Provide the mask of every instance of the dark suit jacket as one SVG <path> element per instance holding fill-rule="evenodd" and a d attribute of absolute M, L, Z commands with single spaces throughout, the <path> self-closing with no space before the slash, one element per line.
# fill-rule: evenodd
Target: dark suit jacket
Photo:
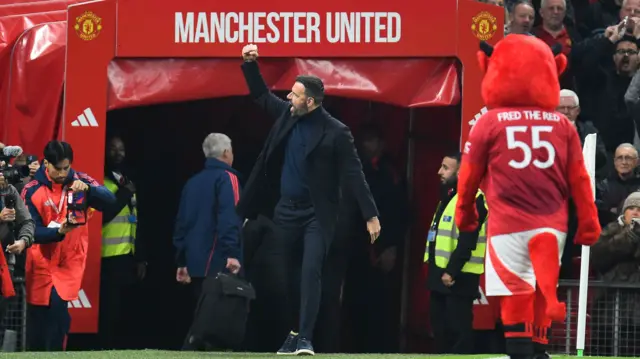
<path fill-rule="evenodd" d="M 348 127 L 333 117 L 324 109 L 320 107 L 305 116 L 312 124 L 313 130 L 308 140 L 306 151 L 308 185 L 316 216 L 321 226 L 325 240 L 331 241 L 335 233 L 341 197 L 340 183 L 344 180 L 345 189 L 351 192 L 357 201 L 363 218 L 368 220 L 379 215 L 362 171 L 362 166 L 355 149 L 353 138 Z M 260 73 L 256 62 L 246 62 L 241 66 L 252 97 L 272 118 L 277 119 L 271 131 L 247 181 L 237 209 L 241 218 L 254 218 L 259 214 L 272 218 L 274 209 L 280 196 L 280 183 L 286 140 L 296 120 L 290 113 L 290 103 L 279 98 L 269 91 Z"/>

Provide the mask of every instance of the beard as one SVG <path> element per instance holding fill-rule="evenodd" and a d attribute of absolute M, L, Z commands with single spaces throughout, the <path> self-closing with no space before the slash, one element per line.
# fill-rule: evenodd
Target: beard
<path fill-rule="evenodd" d="M 293 105 L 292 104 L 291 111 L 292 116 L 295 116 L 300 117 L 308 113 L 308 108 L 304 107 L 299 108 Z"/>

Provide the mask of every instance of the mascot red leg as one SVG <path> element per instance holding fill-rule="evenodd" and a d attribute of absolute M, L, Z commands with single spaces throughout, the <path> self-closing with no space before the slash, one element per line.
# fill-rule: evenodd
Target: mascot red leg
<path fill-rule="evenodd" d="M 557 288 L 560 266 L 560 252 L 559 247 L 563 247 L 564 241 L 559 241 L 555 234 L 549 233 L 542 233 L 533 237 L 529 243 L 530 256 L 537 282 L 537 286 L 535 294 L 533 332 L 533 350 L 536 357 L 540 355 L 545 355 L 552 321 L 563 322 L 566 315 L 566 307 L 564 303 L 560 303 L 557 298 Z"/>
<path fill-rule="evenodd" d="M 553 321 L 561 322 L 565 320 L 566 310 L 564 303 L 558 302 L 557 295 L 557 289 L 560 266 L 560 259 L 559 246 L 564 244 L 564 240 L 559 243 L 558 239 L 555 234 L 545 232 L 534 236 L 529 243 L 529 248 L 530 256 L 537 282 L 537 288 L 536 292 L 540 292 L 545 301 L 546 315 Z"/>
<path fill-rule="evenodd" d="M 511 359 L 530 359 L 533 354 L 533 344 L 532 340 L 534 332 L 534 314 L 533 310 L 535 297 L 535 292 L 531 293 L 501 297 L 501 317 L 504 327 L 506 343 L 506 352 L 510 355 Z"/>

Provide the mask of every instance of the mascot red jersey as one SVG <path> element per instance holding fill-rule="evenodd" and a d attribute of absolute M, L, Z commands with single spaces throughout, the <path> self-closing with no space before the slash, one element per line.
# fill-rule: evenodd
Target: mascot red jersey
<path fill-rule="evenodd" d="M 569 196 L 576 203 L 579 226 L 575 239 L 578 244 L 591 245 L 597 241 L 601 231 L 593 198 L 590 178 L 584 166 L 581 144 L 576 130 L 566 118 L 555 111 L 559 101 L 559 76 L 567 65 L 567 57 L 533 36 L 512 34 L 499 41 L 495 48 L 483 42 L 478 55 L 481 70 L 485 73 L 482 85 L 482 97 L 489 111 L 476 122 L 465 145 L 459 176 L 456 222 L 460 231 L 473 231 L 477 226 L 478 216 L 475 207 L 476 192 L 480 186 L 485 193 L 490 213 L 488 225 L 488 242 L 486 258 L 486 295 L 501 296 L 501 316 L 505 330 L 507 354 L 513 359 L 545 358 L 551 321 L 564 322 L 566 311 L 564 303 L 559 302 L 556 294 L 561 256 L 567 233 Z"/>

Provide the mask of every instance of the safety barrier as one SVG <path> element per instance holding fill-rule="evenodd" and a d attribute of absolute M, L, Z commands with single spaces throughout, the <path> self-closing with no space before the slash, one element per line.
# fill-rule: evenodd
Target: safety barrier
<path fill-rule="evenodd" d="M 26 351 L 26 297 L 25 282 L 23 277 L 13 277 L 16 296 L 7 300 L 6 304 L 7 308 L 3 319 L 0 326 L 0 351 Z"/>
<path fill-rule="evenodd" d="M 614 283 L 590 280 L 589 284 L 584 356 L 620 356 L 640 357 L 640 283 Z M 550 341 L 550 348 L 552 353 L 571 355 L 576 353 L 578 302 L 579 282 L 575 280 L 561 280 L 558 292 L 559 298 L 567 303 L 567 321 L 563 324 L 554 324 Z"/>

